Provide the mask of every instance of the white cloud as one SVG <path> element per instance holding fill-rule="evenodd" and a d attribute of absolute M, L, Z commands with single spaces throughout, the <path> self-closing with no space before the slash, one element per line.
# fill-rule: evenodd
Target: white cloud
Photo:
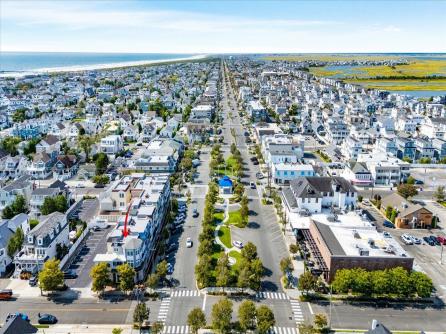
<path fill-rule="evenodd" d="M 124 29 L 147 28 L 171 31 L 214 32 L 247 31 L 284 30 L 299 28 L 323 26 L 337 24 L 337 22 L 331 21 L 284 19 L 256 19 L 241 17 L 198 13 L 170 10 L 136 10 L 130 9 L 124 10 L 104 9 L 104 3 L 100 2 L 101 8 L 92 8 L 92 3 L 75 4 L 64 2 L 36 2 L 7 2 L 2 5 L 2 19 L 11 19 L 23 26 L 56 25 L 66 29 L 117 28 Z"/>

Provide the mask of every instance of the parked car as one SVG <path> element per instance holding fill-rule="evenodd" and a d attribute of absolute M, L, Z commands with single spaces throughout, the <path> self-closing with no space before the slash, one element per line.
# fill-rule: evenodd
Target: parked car
<path fill-rule="evenodd" d="M 8 300 L 12 298 L 13 292 L 11 289 L 1 289 L 0 292 L 0 300 Z"/>
<path fill-rule="evenodd" d="M 415 180 L 415 184 L 418 185 L 422 185 L 425 183 L 421 180 Z"/>
<path fill-rule="evenodd" d="M 36 286 L 37 286 L 38 281 L 38 277 L 36 276 L 32 276 L 29 280 L 29 285 L 33 287 Z"/>
<path fill-rule="evenodd" d="M 63 272 L 64 278 L 65 279 L 73 279 L 77 278 L 77 273 L 73 270 L 68 270 Z"/>
<path fill-rule="evenodd" d="M 429 237 L 435 245 L 440 245 L 440 244 L 437 239 L 434 235 L 433 235 L 429 236 Z"/>
<path fill-rule="evenodd" d="M 412 240 L 413 244 L 421 244 L 422 242 L 422 240 L 414 236 L 410 235 L 409 236 L 411 240 Z"/>
<path fill-rule="evenodd" d="M 194 217 L 192 218 L 197 218 L 199 215 L 199 213 L 197 209 L 198 208 L 194 208 L 192 216 Z"/>
<path fill-rule="evenodd" d="M 186 246 L 187 248 L 191 248 L 193 245 L 193 243 L 190 237 L 188 237 L 186 241 Z"/>
<path fill-rule="evenodd" d="M 167 274 L 171 275 L 173 273 L 174 269 L 172 263 L 168 263 L 167 266 Z"/>
<path fill-rule="evenodd" d="M 170 244 L 168 248 L 166 250 L 166 254 L 172 253 L 172 252 L 176 251 L 179 247 L 178 243 L 174 243 Z"/>
<path fill-rule="evenodd" d="M 441 236 L 437 236 L 437 240 L 440 244 L 445 245 L 446 245 L 446 237 Z"/>
<path fill-rule="evenodd" d="M 383 233 L 383 236 L 386 238 L 391 238 L 393 237 L 389 234 L 391 233 L 386 232 L 385 230 Z"/>
<path fill-rule="evenodd" d="M 423 240 L 428 244 L 431 246 L 435 246 L 435 244 L 431 239 L 430 237 L 426 236 L 422 238 L 424 239 Z"/>
<path fill-rule="evenodd" d="M 265 176 L 261 173 L 260 172 L 256 173 L 256 178 L 259 179 L 263 179 L 264 177 Z"/>
<path fill-rule="evenodd" d="M 395 228 L 394 224 L 387 220 L 385 220 L 383 224 L 384 227 L 391 228 Z"/>
<path fill-rule="evenodd" d="M 254 182 L 250 182 L 250 188 L 252 189 L 256 189 L 256 184 Z"/>
<path fill-rule="evenodd" d="M 179 226 L 173 226 L 175 227 L 171 228 L 171 235 L 175 235 L 181 233 L 183 230 L 183 226 L 181 225 L 177 225 Z"/>
<path fill-rule="evenodd" d="M 242 249 L 244 246 L 242 242 L 240 241 L 233 241 L 233 246 L 238 247 L 236 248 Z"/>
<path fill-rule="evenodd" d="M 57 323 L 58 319 L 54 316 L 50 314 L 42 314 L 41 316 L 39 312 L 38 324 L 53 324 Z"/>
<path fill-rule="evenodd" d="M 402 236 L 401 234 L 401 238 L 403 242 L 407 245 L 412 245 L 413 243 L 412 239 L 406 234 L 403 234 Z"/>

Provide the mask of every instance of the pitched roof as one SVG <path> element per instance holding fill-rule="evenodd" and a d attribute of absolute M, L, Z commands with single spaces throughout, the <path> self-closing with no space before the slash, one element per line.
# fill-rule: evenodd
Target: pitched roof
<path fill-rule="evenodd" d="M 49 145 L 52 145 L 58 142 L 59 142 L 59 140 L 56 136 L 52 135 L 48 135 L 43 139 L 41 140 L 45 142 Z"/>
<path fill-rule="evenodd" d="M 2 328 L 0 328 L 0 334 L 28 334 L 37 333 L 38 331 L 39 330 L 21 317 L 16 315 L 11 315 L 10 317 L 8 316 Z"/>

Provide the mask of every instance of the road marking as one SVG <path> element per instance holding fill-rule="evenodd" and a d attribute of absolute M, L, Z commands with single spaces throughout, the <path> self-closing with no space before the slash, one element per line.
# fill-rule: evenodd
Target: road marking
<path fill-rule="evenodd" d="M 291 307 L 292 311 L 293 317 L 297 324 L 298 324 L 304 321 L 304 318 L 299 301 L 295 300 L 290 300 Z"/>
<path fill-rule="evenodd" d="M 170 305 L 171 299 L 170 297 L 167 297 L 162 299 L 160 307 L 158 314 L 158 321 L 162 321 L 163 322 L 166 320 Z"/>
<path fill-rule="evenodd" d="M 175 326 L 170 326 L 170 325 L 164 327 L 163 332 L 165 334 L 185 334 L 190 333 L 190 329 L 189 326 L 185 325 Z"/>
<path fill-rule="evenodd" d="M 207 298 L 207 294 L 205 294 L 203 301 L 202 307 L 202 311 L 205 311 L 206 300 Z"/>
<path fill-rule="evenodd" d="M 309 302 L 307 303 L 311 314 L 313 315 L 314 314 L 313 311 L 311 304 Z"/>
<path fill-rule="evenodd" d="M 198 297 L 200 296 L 200 292 L 196 290 L 174 290 L 176 291 L 172 291 L 170 295 L 172 297 Z"/>
<path fill-rule="evenodd" d="M 256 294 L 256 298 L 261 299 L 275 299 L 288 300 L 289 298 L 290 297 L 286 294 L 281 292 L 259 292 Z"/>
<path fill-rule="evenodd" d="M 296 334 L 298 333 L 297 328 L 291 327 L 281 327 L 273 326 L 268 332 L 268 334 Z"/>

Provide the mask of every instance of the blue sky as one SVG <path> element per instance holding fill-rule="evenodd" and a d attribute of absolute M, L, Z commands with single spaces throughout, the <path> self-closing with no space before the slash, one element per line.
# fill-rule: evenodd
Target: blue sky
<path fill-rule="evenodd" d="M 299 52 L 446 52 L 446 1 L 363 1 L 359 0 L 337 1 L 333 0 L 321 1 L 314 0 L 302 1 L 256 1 L 252 0 L 224 1 L 96 1 L 23 1 L 1 0 L 0 50 L 5 51 L 115 52 L 194 53 L 276 53 Z"/>

